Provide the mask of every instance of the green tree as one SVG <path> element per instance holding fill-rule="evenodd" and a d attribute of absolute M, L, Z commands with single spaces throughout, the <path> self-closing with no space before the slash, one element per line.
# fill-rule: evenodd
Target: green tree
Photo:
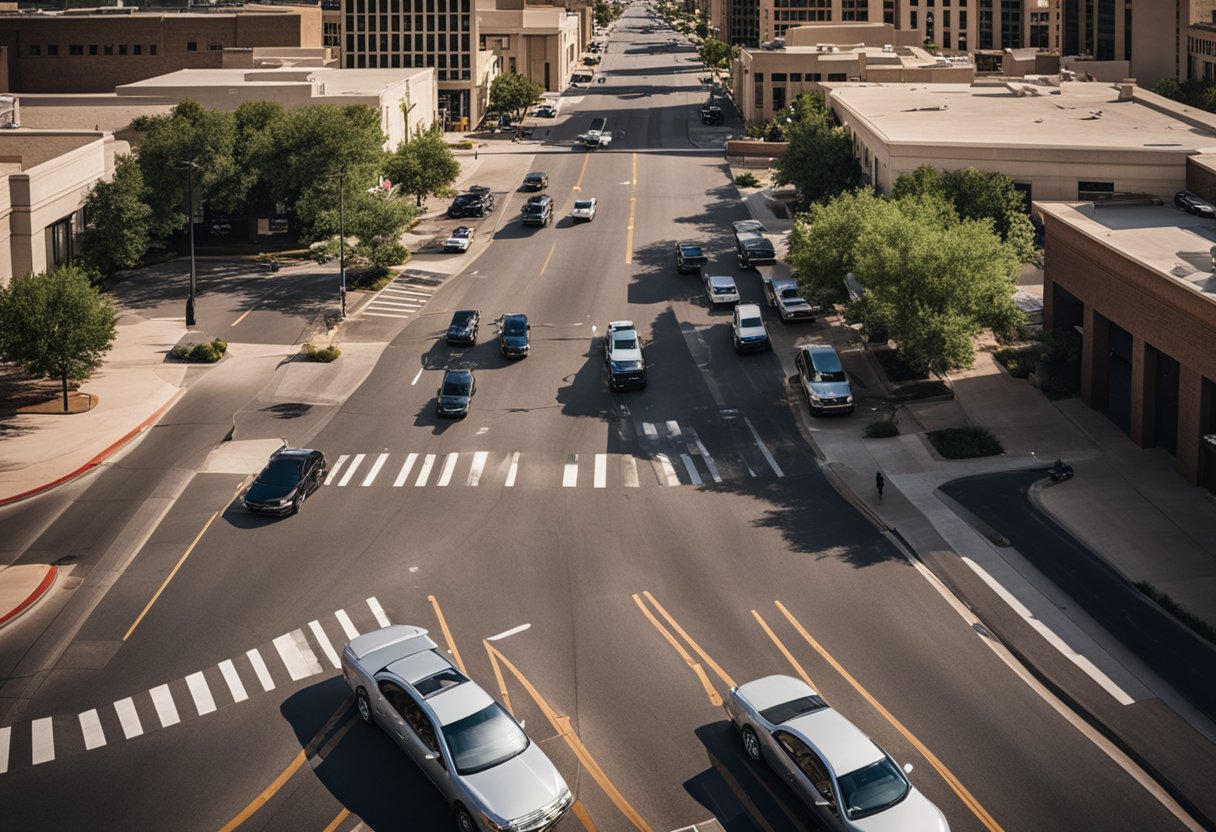
<path fill-rule="evenodd" d="M 698 20 L 694 27 L 694 32 L 698 37 L 703 39 L 708 37 L 709 30 L 709 26 L 707 22 L 703 20 Z"/>
<path fill-rule="evenodd" d="M 1202 94 L 1202 107 L 1209 112 L 1216 112 L 1216 85 L 1205 88 Z"/>
<path fill-rule="evenodd" d="M 382 269 L 405 262 L 411 254 L 400 240 L 401 235 L 418 212 L 416 207 L 393 192 L 374 189 L 347 193 L 345 206 L 348 262 Z M 318 262 L 328 262 L 339 255 L 339 241 L 336 235 L 339 225 L 339 213 L 336 205 L 320 208 L 317 212 L 317 228 L 332 230 L 323 245 L 314 248 L 313 255 Z"/>
<path fill-rule="evenodd" d="M 894 212 L 899 209 L 893 202 L 880 198 L 867 189 L 844 193 L 828 202 L 812 204 L 807 211 L 797 216 L 790 236 L 788 260 L 796 273 L 806 296 L 814 303 L 824 306 L 845 301 L 847 297 L 844 281 L 845 276 L 855 270 L 855 255 L 857 238 L 866 224 L 886 212 Z"/>
<path fill-rule="evenodd" d="M 0 287 L 0 359 L 14 363 L 32 375 L 61 380 L 64 411 L 69 409 L 68 382 L 86 380 L 99 365 L 115 340 L 117 314 L 112 302 L 91 285 L 89 274 L 79 267 L 65 266 L 50 272 L 15 277 L 7 287 Z"/>
<path fill-rule="evenodd" d="M 596 26 L 605 27 L 620 17 L 623 12 L 623 8 L 617 4 L 601 0 L 597 0 L 593 5 L 593 13 Z"/>
<path fill-rule="evenodd" d="M 851 137 L 842 127 L 831 127 L 826 114 L 809 108 L 803 117 L 786 126 L 784 133 L 788 147 L 774 163 L 774 178 L 777 184 L 793 184 L 806 201 L 813 203 L 829 199 L 856 186 L 859 180 L 859 168 L 853 153 Z"/>
<path fill-rule="evenodd" d="M 1153 88 L 1153 92 L 1170 99 L 1177 101 L 1185 101 L 1185 95 L 1181 86 L 1176 79 L 1166 77 L 1160 80 Z"/>
<path fill-rule="evenodd" d="M 270 187 L 271 172 L 281 163 L 277 157 L 276 138 L 287 111 L 275 101 L 250 101 L 240 105 L 233 114 L 235 135 L 234 158 L 236 173 L 240 180 L 238 190 L 244 194 L 246 211 L 251 221 L 272 211 L 275 199 Z"/>
<path fill-rule="evenodd" d="M 699 58 L 710 68 L 727 69 L 733 60 L 739 57 L 740 49 L 715 38 L 705 38 L 698 51 Z"/>
<path fill-rule="evenodd" d="M 460 166 L 439 129 L 425 130 L 418 129 L 410 141 L 402 142 L 386 163 L 385 172 L 391 182 L 400 186 L 401 191 L 415 196 L 417 206 L 421 206 L 425 197 L 443 192 L 455 182 L 460 172 Z"/>
<path fill-rule="evenodd" d="M 106 277 L 119 269 L 131 268 L 139 263 L 149 246 L 152 210 L 144 201 L 144 182 L 141 168 L 131 155 L 121 155 L 116 158 L 113 179 L 97 181 L 85 196 L 83 203 L 86 225 L 79 237 L 82 265 Z"/>
<path fill-rule="evenodd" d="M 498 75 L 491 83 L 489 103 L 492 110 L 502 113 L 514 114 L 516 123 L 522 123 L 528 107 L 539 100 L 544 91 L 544 86 L 518 73 L 509 72 Z"/>

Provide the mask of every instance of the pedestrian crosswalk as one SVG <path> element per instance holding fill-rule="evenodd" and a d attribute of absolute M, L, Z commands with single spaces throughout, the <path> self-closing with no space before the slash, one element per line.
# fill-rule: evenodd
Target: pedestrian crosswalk
<path fill-rule="evenodd" d="M 404 272 L 385 286 L 362 310 L 360 314 L 374 317 L 407 318 L 417 313 L 435 293 L 434 281 L 424 279 L 408 272 Z"/>
<path fill-rule="evenodd" d="M 43 716 L 22 724 L 0 727 L 0 776 L 23 765 L 40 766 L 70 754 L 86 752 L 213 713 L 279 687 L 300 682 L 340 667 L 339 651 L 346 641 L 362 633 L 390 625 L 390 618 L 376 597 L 369 597 L 364 607 L 338 610 L 254 648 L 179 679 L 77 714 Z"/>

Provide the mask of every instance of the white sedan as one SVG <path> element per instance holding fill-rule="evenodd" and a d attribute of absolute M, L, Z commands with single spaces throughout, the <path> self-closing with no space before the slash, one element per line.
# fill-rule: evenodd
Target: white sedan
<path fill-rule="evenodd" d="M 728 275 L 713 275 L 703 271 L 702 275 L 710 305 L 720 305 L 737 304 L 740 299 L 734 278 Z"/>
<path fill-rule="evenodd" d="M 444 252 L 455 252 L 462 253 L 467 251 L 474 237 L 474 229 L 467 227 L 461 226 L 454 229 L 449 237 L 445 242 L 443 246 Z"/>
<path fill-rule="evenodd" d="M 581 200 L 576 200 L 571 214 L 572 220 L 576 222 L 581 221 L 585 221 L 589 222 L 595 218 L 598 203 L 596 198 L 592 198 Z"/>

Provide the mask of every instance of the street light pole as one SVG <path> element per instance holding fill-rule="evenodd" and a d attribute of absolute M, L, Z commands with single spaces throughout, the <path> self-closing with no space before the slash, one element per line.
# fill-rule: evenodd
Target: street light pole
<path fill-rule="evenodd" d="M 187 301 L 185 322 L 188 327 L 192 327 L 196 325 L 195 308 L 196 282 L 196 271 L 192 182 L 192 174 L 197 165 L 193 160 L 182 163 L 187 173 L 187 214 L 189 234 L 190 268 L 189 292 Z"/>
<path fill-rule="evenodd" d="M 345 243 L 344 210 L 344 185 L 345 169 L 339 171 L 340 197 L 340 215 L 339 219 L 340 225 L 339 231 L 340 243 L 340 289 L 341 317 L 345 318 L 347 313 L 346 300 L 347 295 L 346 284 Z"/>

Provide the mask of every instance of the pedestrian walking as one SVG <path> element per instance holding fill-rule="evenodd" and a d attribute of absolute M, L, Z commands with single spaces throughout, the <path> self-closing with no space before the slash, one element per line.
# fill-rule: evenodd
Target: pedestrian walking
<path fill-rule="evenodd" d="M 882 499 L 885 480 L 880 470 L 875 476 L 875 483 L 879 498 Z"/>
<path fill-rule="evenodd" d="M 475 160 L 479 159 L 478 158 L 478 147 L 475 145 L 474 151 L 475 149 L 474 156 Z"/>

